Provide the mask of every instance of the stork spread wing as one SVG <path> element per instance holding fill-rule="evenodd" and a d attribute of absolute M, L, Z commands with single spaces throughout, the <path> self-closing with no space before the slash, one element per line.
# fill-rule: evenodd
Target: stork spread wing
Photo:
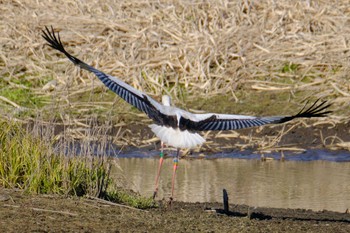
<path fill-rule="evenodd" d="M 162 113 L 162 108 L 165 107 L 144 93 L 134 88 L 117 78 L 109 75 L 89 65 L 77 58 L 73 56 L 65 50 L 60 38 L 59 33 L 55 34 L 53 29 L 51 26 L 51 32 L 46 26 L 42 36 L 47 42 L 49 46 L 59 51 L 65 55 L 68 59 L 76 65 L 83 69 L 87 70 L 95 74 L 103 83 L 107 87 L 118 95 L 127 102 L 146 114 L 153 120 L 158 124 L 163 125 L 169 126 L 173 126 L 177 124 L 176 116 L 172 116 L 166 115 Z"/>
<path fill-rule="evenodd" d="M 185 129 L 193 131 L 220 130 L 233 130 L 250 127 L 259 126 L 267 124 L 277 124 L 287 122 L 292 120 L 296 118 L 304 118 L 321 117 L 325 116 L 332 111 L 326 110 L 331 104 L 324 101 L 317 100 L 310 107 L 306 108 L 307 104 L 302 108 L 300 112 L 294 115 L 290 116 L 277 116 L 263 117 L 245 116 L 239 115 L 217 114 L 196 114 L 192 115 L 191 119 L 186 118 L 182 117 L 180 120 L 180 129 Z M 194 120 L 197 118 L 198 120 Z"/>
<path fill-rule="evenodd" d="M 331 105 L 325 101 L 322 102 L 318 100 L 308 108 L 304 107 L 298 114 L 291 116 L 283 116 L 261 117 L 223 114 L 207 113 L 209 114 L 193 114 L 180 109 L 176 112 L 169 113 L 166 109 L 167 106 L 164 106 L 153 99 L 144 93 L 132 87 L 121 80 L 105 73 L 87 64 L 66 51 L 60 39 L 59 33 L 55 34 L 53 29 L 51 26 L 51 31 L 46 26 L 43 32 L 43 38 L 47 41 L 49 46 L 61 52 L 72 62 L 76 65 L 95 74 L 107 87 L 118 95 L 127 102 L 143 112 L 157 124 L 174 128 L 178 127 L 182 130 L 198 131 L 213 130 L 232 130 L 274 123 L 281 123 L 289 121 L 295 118 L 302 118 L 321 117 L 331 112 L 325 110 Z M 179 113 L 181 115 L 179 123 L 177 116 Z"/>

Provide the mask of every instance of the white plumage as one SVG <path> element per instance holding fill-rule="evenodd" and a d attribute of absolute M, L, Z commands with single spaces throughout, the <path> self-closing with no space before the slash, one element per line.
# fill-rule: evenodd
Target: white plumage
<path fill-rule="evenodd" d="M 187 130 L 182 131 L 178 128 L 175 129 L 171 127 L 162 126 L 154 124 L 148 125 L 158 138 L 166 144 L 173 147 L 178 148 L 184 149 L 189 148 L 193 148 L 197 146 L 202 145 L 205 141 L 205 140 L 202 136 L 197 133 L 192 133 Z"/>

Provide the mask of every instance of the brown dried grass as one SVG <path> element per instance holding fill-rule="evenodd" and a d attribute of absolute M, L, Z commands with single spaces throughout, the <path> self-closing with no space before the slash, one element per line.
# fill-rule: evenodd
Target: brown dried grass
<path fill-rule="evenodd" d="M 106 72 L 119 77 L 135 87 L 153 95 L 170 94 L 178 103 L 186 97 L 190 101 L 196 98 L 206 98 L 216 95 L 231 95 L 232 99 L 238 101 L 236 94 L 241 88 L 252 93 L 281 91 L 293 93 L 304 90 L 306 97 L 330 99 L 335 103 L 335 110 L 340 110 L 336 115 L 343 121 L 348 120 L 350 95 L 349 71 L 350 41 L 350 8 L 347 0 L 331 1 L 287 1 L 251 1 L 247 0 L 233 1 L 224 0 L 220 1 L 155 1 L 147 0 L 111 1 L 80 1 L 76 0 L 62 1 L 12 1 L 3 0 L 0 5 L 1 12 L 0 19 L 0 76 L 5 80 L 7 85 L 20 88 L 29 88 L 17 84 L 13 80 L 23 79 L 35 83 L 41 80 L 38 85 L 31 87 L 36 94 L 48 96 L 61 104 L 50 107 L 61 109 L 60 118 L 68 124 L 84 124 L 84 117 L 73 119 L 66 115 L 66 109 L 73 109 L 86 116 L 92 108 L 107 112 L 107 116 L 113 116 L 111 109 L 117 104 L 121 109 L 126 106 L 116 98 L 105 102 L 95 101 L 81 102 L 77 96 L 99 90 L 96 86 L 102 86 L 96 79 L 86 72 L 81 72 L 68 62 L 66 58 L 45 46 L 40 31 L 46 26 L 52 25 L 60 34 L 68 50 L 74 55 Z M 16 103 L 3 97 L 0 101 L 0 106 L 11 104 L 15 108 L 19 108 Z M 105 91 L 99 97 L 105 97 Z"/>

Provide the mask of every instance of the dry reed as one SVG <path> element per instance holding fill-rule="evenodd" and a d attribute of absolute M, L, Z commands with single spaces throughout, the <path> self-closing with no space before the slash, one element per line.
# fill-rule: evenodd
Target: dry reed
<path fill-rule="evenodd" d="M 330 99 L 334 101 L 337 118 L 327 119 L 331 124 L 340 119 L 343 123 L 348 121 L 350 94 L 349 72 L 350 10 L 347 0 L 331 1 L 293 1 L 283 0 L 251 1 L 247 0 L 233 1 L 224 0 L 218 1 L 154 1 L 150 0 L 112 1 L 80 1 L 76 0 L 62 1 L 6 1 L 1 1 L 0 29 L 1 33 L 0 42 L 0 89 L 28 89 L 36 95 L 44 97 L 47 103 L 38 111 L 57 112 L 56 116 L 66 125 L 86 127 L 89 118 L 103 115 L 102 120 L 111 119 L 117 124 L 126 122 L 125 114 L 130 108 L 123 102 L 109 93 L 93 76 L 74 67 L 61 55 L 47 47 L 41 36 L 41 30 L 46 26 L 52 25 L 60 34 L 68 50 L 74 55 L 106 72 L 119 77 L 135 87 L 155 96 L 166 93 L 171 95 L 180 106 L 182 102 L 193 102 L 198 98 L 206 98 L 219 95 L 225 95 L 237 102 L 247 101 L 236 94 L 243 91 L 252 95 L 263 92 L 270 93 L 287 92 L 291 97 L 292 102 L 311 97 L 316 98 Z M 1 114 L 24 112 L 28 106 L 24 106 L 0 92 Z M 150 141 L 132 138 L 127 140 L 128 131 L 120 132 L 119 143 L 141 145 Z M 298 91 L 304 93 L 302 97 L 296 100 L 292 99 Z M 77 137 L 85 136 L 78 133 Z"/>

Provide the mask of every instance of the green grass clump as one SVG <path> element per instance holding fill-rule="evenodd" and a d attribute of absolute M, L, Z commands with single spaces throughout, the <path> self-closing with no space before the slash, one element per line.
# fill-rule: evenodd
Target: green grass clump
<path fill-rule="evenodd" d="M 135 195 L 133 195 L 115 188 L 109 188 L 109 185 L 114 186 L 109 174 L 111 164 L 106 157 L 65 155 L 54 153 L 53 143 L 46 138 L 35 136 L 24 129 L 21 124 L 0 120 L 0 186 L 7 188 L 17 188 L 22 189 L 30 193 L 43 194 L 60 194 L 82 196 L 93 196 L 123 203 L 139 208 L 147 208 L 155 206 L 152 200 Z"/>
<path fill-rule="evenodd" d="M 83 195 L 90 195 L 99 196 L 107 187 L 109 180 L 108 174 L 109 170 L 108 164 L 101 159 L 90 157 L 67 156 L 54 154 L 52 144 L 32 135 L 22 128 L 20 124 L 1 121 L 0 124 L 0 185 L 9 188 L 18 188 L 23 189 L 31 193 L 47 193 Z"/>
<path fill-rule="evenodd" d="M 157 206 L 155 201 L 150 196 L 149 198 L 143 197 L 135 193 L 131 193 L 124 190 L 122 192 L 116 189 L 113 191 L 109 192 L 107 196 L 106 197 L 107 200 L 114 202 L 122 203 L 137 208 L 142 209 L 153 208 Z"/>
<path fill-rule="evenodd" d="M 288 63 L 284 64 L 284 65 L 281 70 L 282 73 L 294 73 L 298 70 L 299 66 L 298 64 L 291 63 Z"/>
<path fill-rule="evenodd" d="M 9 99 L 17 104 L 21 106 L 32 107 L 39 107 L 43 106 L 43 103 L 41 98 L 36 96 L 28 89 L 22 89 L 16 88 L 18 89 L 7 88 L 4 88 L 0 89 L 0 95 L 5 97 Z"/>
<path fill-rule="evenodd" d="M 3 96 L 8 99 L 12 101 L 20 106 L 28 108 L 36 108 L 44 106 L 44 102 L 46 101 L 47 103 L 47 99 L 34 93 L 33 87 L 34 88 L 32 83 L 23 78 L 21 79 L 13 79 L 11 83 L 5 79 L 1 79 L 0 82 L 0 96 Z"/>

